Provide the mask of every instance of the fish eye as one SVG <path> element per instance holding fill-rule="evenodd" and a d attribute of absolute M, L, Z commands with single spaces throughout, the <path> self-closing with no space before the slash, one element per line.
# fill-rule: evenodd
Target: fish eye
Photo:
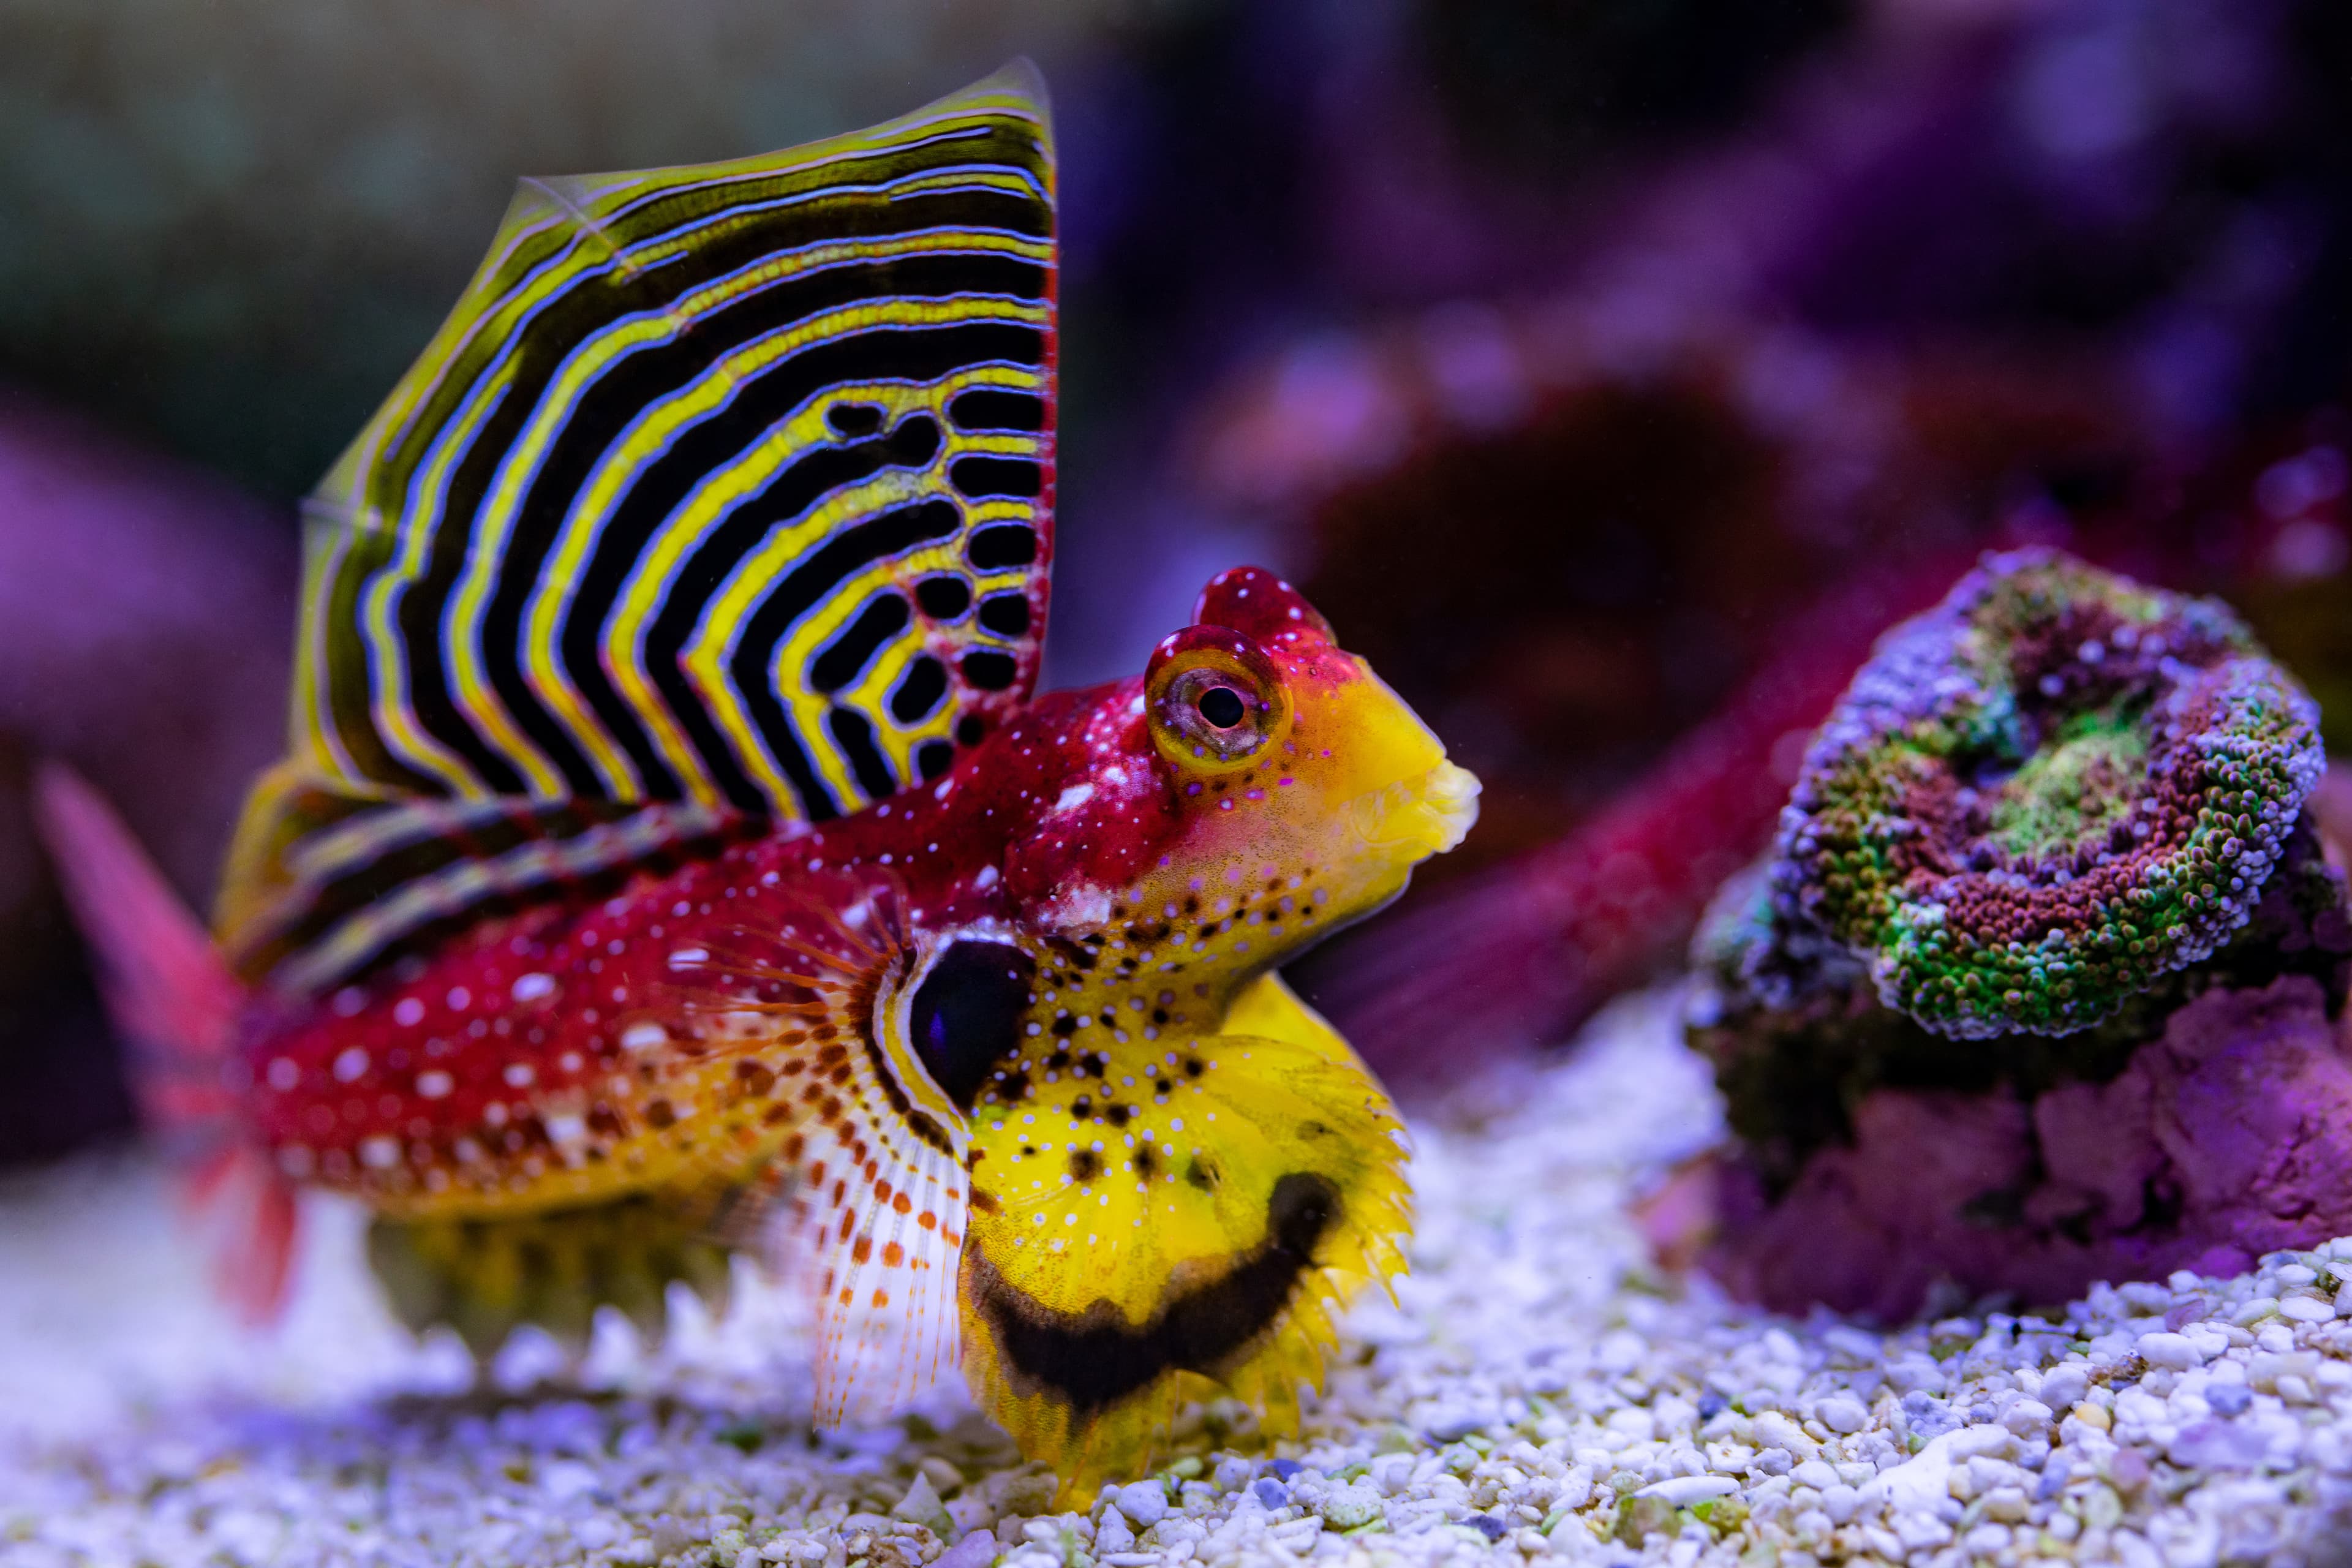
<path fill-rule="evenodd" d="M 1291 703 L 1278 669 L 1250 637 L 1234 629 L 1202 626 L 1171 637 L 1155 657 L 1147 679 L 1148 710 L 1154 740 L 1163 756 L 1192 772 L 1219 772 L 1246 764 L 1288 727 Z"/>
<path fill-rule="evenodd" d="M 1216 730 L 1230 730 L 1243 723 L 1247 714 L 1243 698 L 1229 686 L 1218 685 L 1202 691 L 1195 700 L 1195 707 L 1203 720 Z"/>

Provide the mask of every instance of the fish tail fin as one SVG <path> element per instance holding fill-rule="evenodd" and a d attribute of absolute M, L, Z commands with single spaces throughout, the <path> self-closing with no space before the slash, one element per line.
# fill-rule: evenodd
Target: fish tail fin
<path fill-rule="evenodd" d="M 60 763 L 41 763 L 36 784 L 36 819 L 78 923 L 96 955 L 101 994 L 111 1023 L 128 1048 L 132 1090 L 144 1121 L 179 1165 L 183 1194 L 212 1232 L 215 1275 L 224 1293 L 252 1321 L 272 1317 L 285 1294 L 297 1228 L 293 1190 L 261 1152 L 238 1133 L 237 1043 L 247 992 L 228 968 L 195 915 L 181 901 L 112 808 L 88 782 Z"/>

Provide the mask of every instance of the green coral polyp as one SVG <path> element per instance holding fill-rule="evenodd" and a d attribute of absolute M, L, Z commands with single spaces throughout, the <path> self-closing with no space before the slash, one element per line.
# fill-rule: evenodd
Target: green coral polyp
<path fill-rule="evenodd" d="M 1998 843 L 2013 854 L 2029 854 L 2049 842 L 2077 839 L 2126 817 L 2131 807 L 2130 784 L 2146 770 L 2147 741 L 2129 720 L 2103 712 L 2074 722 L 1993 792 L 1990 824 Z"/>
<path fill-rule="evenodd" d="M 1890 632 L 1814 742 L 1781 825 L 1773 881 L 1776 903 L 1864 961 L 1884 1000 L 1938 1033 L 1969 1039 L 2020 1031 L 2057 1035 L 2094 1026 L 2163 975 L 2207 958 L 2244 922 L 2324 765 L 2315 706 L 2221 605 L 2148 589 L 2054 552 L 1990 555 L 1934 610 Z"/>

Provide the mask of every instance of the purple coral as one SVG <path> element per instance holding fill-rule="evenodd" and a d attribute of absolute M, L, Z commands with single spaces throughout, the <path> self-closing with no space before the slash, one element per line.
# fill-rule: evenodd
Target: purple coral
<path fill-rule="evenodd" d="M 2097 1024 L 2161 976 L 2208 958 L 2244 923 L 2324 766 L 2316 707 L 2221 604 L 2152 590 L 2053 551 L 1990 554 L 1935 608 L 1888 634 L 1816 739 L 1780 823 L 1774 899 L 1793 924 L 1814 927 L 1865 962 L 1882 999 L 1937 1033 L 1965 1039 L 2022 1032 L 2059 1036 Z"/>

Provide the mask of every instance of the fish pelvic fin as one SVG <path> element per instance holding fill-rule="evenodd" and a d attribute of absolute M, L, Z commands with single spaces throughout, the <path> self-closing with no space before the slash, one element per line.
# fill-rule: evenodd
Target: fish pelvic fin
<path fill-rule="evenodd" d="M 88 782 L 61 763 L 48 761 L 37 773 L 36 820 L 78 924 L 95 954 L 100 991 L 110 1021 L 126 1047 L 133 1094 L 147 1129 L 161 1139 L 177 1166 L 182 1194 L 206 1231 L 215 1285 L 250 1322 L 273 1319 L 285 1296 L 298 1226 L 293 1188 L 239 1131 L 238 1041 L 248 998 L 194 913 L 183 903 L 111 806 Z"/>
<path fill-rule="evenodd" d="M 446 1323 L 486 1364 L 518 1326 L 534 1323 L 575 1354 L 585 1352 L 598 1307 L 613 1306 L 631 1321 L 649 1344 L 659 1341 L 667 1327 L 669 1286 L 683 1283 L 716 1312 L 725 1310 L 730 1285 L 728 1247 L 708 1237 L 709 1205 L 698 1194 L 663 1189 L 601 1204 L 507 1216 L 449 1217 L 413 1221 L 376 1218 L 369 1230 L 368 1257 L 397 1314 L 413 1331 Z"/>

